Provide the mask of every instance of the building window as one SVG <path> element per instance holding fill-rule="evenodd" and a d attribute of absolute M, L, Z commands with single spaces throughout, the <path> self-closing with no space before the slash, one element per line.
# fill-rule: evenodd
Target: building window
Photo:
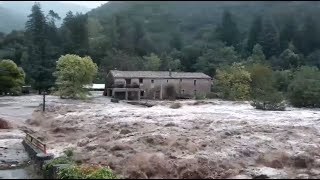
<path fill-rule="evenodd" d="M 194 80 L 194 85 L 196 85 L 196 80 Z"/>
<path fill-rule="evenodd" d="M 143 83 L 143 79 L 141 77 L 139 80 L 139 83 Z"/>
<path fill-rule="evenodd" d="M 152 78 L 151 83 L 154 83 L 154 80 Z"/>
<path fill-rule="evenodd" d="M 140 97 L 141 95 L 143 98 L 144 94 L 144 91 L 141 91 L 140 93 Z"/>
<path fill-rule="evenodd" d="M 184 90 L 182 90 L 182 94 L 184 94 Z"/>
<path fill-rule="evenodd" d="M 168 84 L 168 79 L 167 82 Z"/>
<path fill-rule="evenodd" d="M 197 90 L 194 90 L 194 95 L 196 95 Z"/>
<path fill-rule="evenodd" d="M 131 84 L 131 79 L 125 79 L 126 83 L 127 84 Z"/>

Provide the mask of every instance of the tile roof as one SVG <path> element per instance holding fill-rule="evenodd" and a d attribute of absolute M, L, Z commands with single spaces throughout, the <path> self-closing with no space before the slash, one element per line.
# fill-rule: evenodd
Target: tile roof
<path fill-rule="evenodd" d="M 203 73 L 199 72 L 171 72 L 171 76 L 169 76 L 169 71 L 127 71 L 111 70 L 110 73 L 116 78 L 169 78 L 167 79 L 174 78 L 183 78 L 202 79 L 211 79 L 211 77 Z"/>

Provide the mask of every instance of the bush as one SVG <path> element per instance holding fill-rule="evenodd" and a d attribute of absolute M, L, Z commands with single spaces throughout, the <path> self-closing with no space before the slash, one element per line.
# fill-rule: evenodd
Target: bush
<path fill-rule="evenodd" d="M 219 94 L 214 92 L 210 92 L 206 94 L 206 98 L 210 99 L 219 98 Z"/>
<path fill-rule="evenodd" d="M 289 99 L 292 105 L 298 107 L 310 107 L 314 108 L 316 107 L 320 107 L 320 72 L 318 68 L 314 67 L 313 67 L 304 66 L 295 73 L 293 81 L 289 84 L 288 91 Z"/>
<path fill-rule="evenodd" d="M 64 153 L 67 157 L 71 158 L 74 154 L 72 149 L 66 149 L 64 152 Z"/>
<path fill-rule="evenodd" d="M 59 179 L 118 179 L 117 175 L 111 170 L 111 169 L 99 166 L 85 167 L 73 166 L 73 167 L 62 169 L 63 170 L 59 171 L 58 176 Z"/>
<path fill-rule="evenodd" d="M 174 102 L 176 103 L 171 104 L 170 108 L 174 109 L 178 109 L 178 108 L 182 107 L 181 103 L 177 102 Z"/>
<path fill-rule="evenodd" d="M 49 162 L 44 165 L 44 173 L 46 177 L 49 177 L 51 173 L 49 173 L 53 171 L 53 166 L 59 164 L 74 164 L 74 162 L 70 157 L 62 156 L 60 157 L 58 157 L 48 161 Z"/>
<path fill-rule="evenodd" d="M 254 101 L 250 104 L 257 109 L 263 110 L 280 111 L 284 111 L 286 107 L 285 103 L 284 102 L 278 103 L 264 102 Z"/>
<path fill-rule="evenodd" d="M 203 94 L 196 94 L 195 99 L 197 100 L 201 100 L 206 99 L 206 96 Z"/>

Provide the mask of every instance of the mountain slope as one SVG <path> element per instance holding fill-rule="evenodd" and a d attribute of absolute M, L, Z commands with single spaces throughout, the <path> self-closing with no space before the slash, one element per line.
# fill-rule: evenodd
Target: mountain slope
<path fill-rule="evenodd" d="M 5 32 L 7 33 L 14 29 L 23 29 L 28 16 L 31 12 L 31 8 L 34 3 L 35 2 L 29 1 L 3 1 L 1 2 L 0 3 L 0 32 Z M 74 4 L 58 2 L 56 1 L 42 1 L 38 3 L 40 3 L 43 11 L 46 15 L 50 10 L 52 10 L 59 14 L 59 16 L 63 19 L 68 11 L 85 13 L 89 11 L 90 9 L 86 7 Z M 62 20 L 56 23 L 59 25 L 62 23 Z"/>
<path fill-rule="evenodd" d="M 14 29 L 22 29 L 24 28 L 24 24 L 27 18 L 21 14 L 17 13 L 15 13 L 12 11 L 8 9 L 1 7 L 0 8 L 0 32 L 4 32 L 7 33 Z"/>

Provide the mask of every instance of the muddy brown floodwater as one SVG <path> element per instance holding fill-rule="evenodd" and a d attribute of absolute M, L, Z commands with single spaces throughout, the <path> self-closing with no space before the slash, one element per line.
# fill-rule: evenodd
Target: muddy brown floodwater
<path fill-rule="evenodd" d="M 35 174 L 32 167 L 28 164 L 29 158 L 22 144 L 22 141 L 25 135 L 23 131 L 25 125 L 25 121 L 31 117 L 34 110 L 42 101 L 42 96 L 32 95 L 31 96 L 9 97 L 11 96 L 0 97 L 0 120 L 10 124 L 11 128 L 9 129 L 0 129 L 0 179 L 32 179 L 39 178 L 39 176 Z M 56 99 L 55 97 L 49 98 L 49 102 Z"/>
<path fill-rule="evenodd" d="M 38 110 L 34 112 L 32 118 L 27 121 L 27 127 L 49 145 L 49 151 L 59 156 L 66 148 L 73 148 L 75 152 L 75 159 L 80 162 L 98 164 L 109 166 L 124 178 L 320 178 L 320 153 L 319 149 L 320 139 L 320 109 L 300 109 L 288 107 L 286 111 L 266 111 L 256 110 L 247 102 L 235 102 L 216 100 L 208 100 L 200 102 L 193 100 L 176 101 L 181 103 L 182 107 L 178 109 L 170 109 L 171 101 L 148 101 L 156 105 L 149 108 L 136 105 L 131 105 L 124 102 L 116 103 L 111 103 L 109 98 L 98 95 L 94 99 L 85 101 L 53 100 L 47 103 L 47 112 L 43 114 Z"/>

